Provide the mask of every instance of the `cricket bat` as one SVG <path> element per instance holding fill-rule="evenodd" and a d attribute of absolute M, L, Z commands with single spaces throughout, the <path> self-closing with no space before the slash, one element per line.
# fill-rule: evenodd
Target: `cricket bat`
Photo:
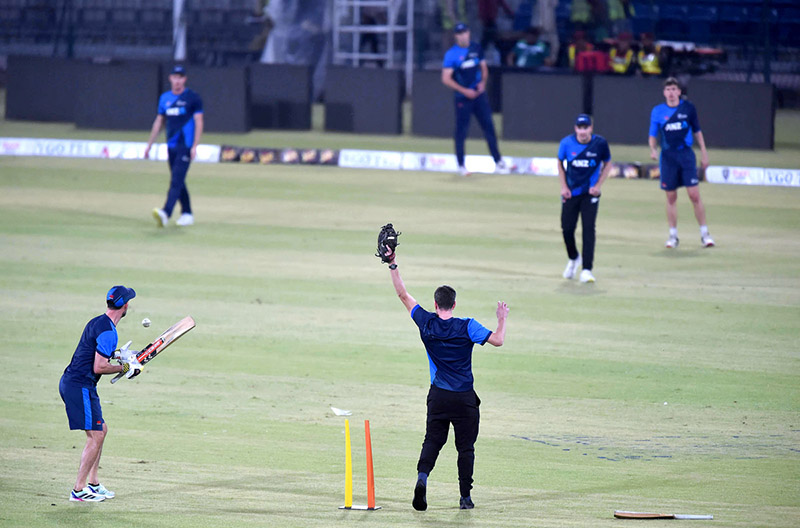
<path fill-rule="evenodd" d="M 713 520 L 713 515 L 676 514 L 657 513 L 622 511 L 614 511 L 614 517 L 621 519 L 667 519 L 690 520 Z"/>
<path fill-rule="evenodd" d="M 150 361 L 179 338 L 195 327 L 195 321 L 191 316 L 187 316 L 166 330 L 155 340 L 140 351 L 136 357 L 140 364 L 144 365 Z M 125 376 L 121 372 L 111 379 L 112 384 Z"/>

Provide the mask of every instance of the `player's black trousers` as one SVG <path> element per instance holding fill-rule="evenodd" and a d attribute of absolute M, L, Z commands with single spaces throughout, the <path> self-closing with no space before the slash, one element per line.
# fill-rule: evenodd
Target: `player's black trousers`
<path fill-rule="evenodd" d="M 492 117 L 491 107 L 486 93 L 484 92 L 475 99 L 455 98 L 456 128 L 454 139 L 457 161 L 459 166 L 463 167 L 465 162 L 465 141 L 469 132 L 470 118 L 474 114 L 483 132 L 492 157 L 497 163 L 501 158 Z"/>
<path fill-rule="evenodd" d="M 183 139 L 180 137 L 178 146 L 168 149 L 168 162 L 170 167 L 171 179 L 166 201 L 163 209 L 168 216 L 171 216 L 174 206 L 178 201 L 181 205 L 182 213 L 192 214 L 189 194 L 185 182 L 187 174 L 191 161 L 191 149 L 183 144 Z"/>
<path fill-rule="evenodd" d="M 595 226 L 599 205 L 599 196 L 592 196 L 586 192 L 577 196 L 562 200 L 561 227 L 569 259 L 573 260 L 579 256 L 575 239 L 575 232 L 580 214 L 582 223 L 582 265 L 583 269 L 592 270 L 595 245 Z"/>
<path fill-rule="evenodd" d="M 451 422 L 455 433 L 455 443 L 458 454 L 457 460 L 460 494 L 464 497 L 470 496 L 474 463 L 474 445 L 478 436 L 480 414 L 479 410 L 480 400 L 474 390 L 463 392 L 448 391 L 431 385 L 427 399 L 427 414 L 426 433 L 417 467 L 418 472 L 430 474 L 435 465 L 438 456 L 447 439 Z"/>

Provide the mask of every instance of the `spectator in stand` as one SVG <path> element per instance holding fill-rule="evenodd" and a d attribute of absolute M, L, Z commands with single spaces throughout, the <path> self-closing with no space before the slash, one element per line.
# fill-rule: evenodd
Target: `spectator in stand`
<path fill-rule="evenodd" d="M 664 58 L 662 55 L 662 47 L 655 43 L 653 33 L 642 33 L 640 37 L 640 48 L 637 54 L 637 62 L 642 75 L 647 76 L 658 76 L 662 74 L 662 65 L 664 62 Z"/>
<path fill-rule="evenodd" d="M 513 18 L 514 14 L 505 0 L 478 0 L 478 16 L 482 25 L 482 34 L 480 44 L 484 51 L 488 49 L 489 44 L 493 45 L 497 48 L 498 35 L 497 18 L 501 8 L 505 11 L 506 15 Z"/>
<path fill-rule="evenodd" d="M 549 65 L 550 45 L 541 38 L 539 28 L 531 27 L 526 30 L 524 38 L 519 40 L 515 46 L 512 53 L 508 55 L 507 64 L 510 66 L 516 66 L 520 68 L 537 69 L 543 65 Z"/>
<path fill-rule="evenodd" d="M 612 35 L 619 35 L 623 33 L 632 33 L 632 22 L 631 20 L 635 13 L 634 7 L 629 0 L 607 0 L 608 10 L 608 19 Z"/>
<path fill-rule="evenodd" d="M 594 41 L 602 41 L 607 35 L 606 23 L 608 19 L 608 12 L 607 5 L 605 0 L 573 0 L 570 20 L 577 29 L 590 33 Z"/>
<path fill-rule="evenodd" d="M 575 69 L 575 61 L 578 54 L 585 51 L 594 51 L 594 46 L 587 38 L 586 31 L 579 30 L 574 33 L 572 41 L 568 47 L 568 60 L 570 69 Z"/>
<path fill-rule="evenodd" d="M 634 52 L 631 46 L 632 35 L 629 33 L 621 33 L 618 37 L 614 45 L 609 52 L 609 63 L 611 72 L 618 75 L 632 75 L 635 71 Z"/>
<path fill-rule="evenodd" d="M 454 42 L 453 32 L 454 28 L 458 21 L 467 20 L 465 0 L 439 0 L 440 8 L 442 35 L 442 48 L 446 50 L 453 46 Z"/>

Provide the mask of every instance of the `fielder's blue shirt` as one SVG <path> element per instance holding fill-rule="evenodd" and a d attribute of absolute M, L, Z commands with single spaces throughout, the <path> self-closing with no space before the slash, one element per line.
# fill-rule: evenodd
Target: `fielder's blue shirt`
<path fill-rule="evenodd" d="M 64 371 L 63 378 L 68 383 L 83 387 L 95 387 L 101 376 L 94 373 L 93 367 L 96 352 L 107 358 L 111 358 L 117 346 L 118 338 L 116 327 L 112 321 L 105 313 L 94 318 L 87 323 L 71 361 Z"/>
<path fill-rule="evenodd" d="M 453 68 L 453 78 L 456 83 L 466 88 L 475 89 L 482 79 L 481 63 L 484 59 L 483 51 L 479 44 L 472 41 L 466 49 L 455 44 L 445 54 L 443 64 L 443 68 Z M 455 91 L 456 98 L 467 99 L 464 95 Z"/>
<path fill-rule="evenodd" d="M 203 114 L 203 105 L 200 96 L 191 89 L 186 88 L 182 93 L 177 95 L 170 91 L 165 92 L 159 97 L 158 114 L 166 117 L 166 135 L 168 148 L 174 148 L 181 144 L 189 148 L 194 144 L 195 130 L 194 114 Z"/>
<path fill-rule="evenodd" d="M 601 136 L 593 134 L 587 145 L 579 142 L 576 135 L 573 134 L 562 139 L 559 147 L 558 156 L 559 162 L 564 163 L 566 160 L 566 183 L 574 197 L 588 192 L 590 187 L 594 186 L 599 179 L 602 164 L 610 161 L 610 150 L 607 141 Z"/>
<path fill-rule="evenodd" d="M 669 150 L 680 150 L 691 146 L 693 142 L 693 133 L 701 132 L 700 126 L 696 110 L 692 103 L 683 99 L 676 108 L 670 107 L 664 102 L 652 108 L 649 135 L 653 137 L 660 137 L 662 151 Z"/>
<path fill-rule="evenodd" d="M 417 305 L 411 310 L 411 316 L 418 327 L 429 358 L 431 383 L 438 388 L 456 392 L 472 391 L 474 380 L 471 367 L 472 352 L 474 344 L 484 345 L 492 332 L 473 319 L 453 318 L 444 320 L 439 318 L 437 314 L 428 312 Z"/>

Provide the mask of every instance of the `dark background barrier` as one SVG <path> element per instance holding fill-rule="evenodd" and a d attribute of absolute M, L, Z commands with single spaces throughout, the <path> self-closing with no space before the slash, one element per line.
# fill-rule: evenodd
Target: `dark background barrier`
<path fill-rule="evenodd" d="M 331 131 L 386 134 L 402 134 L 402 102 L 404 94 L 404 82 L 403 73 L 398 70 L 355 68 L 331 66 L 327 71 L 325 83 L 325 129 Z"/>
<path fill-rule="evenodd" d="M 137 63 L 91 64 L 86 66 L 78 82 L 75 98 L 74 120 L 77 127 L 82 128 L 129 130 L 149 130 L 156 115 L 159 91 L 161 84 L 159 65 L 155 63 Z"/>
<path fill-rule="evenodd" d="M 594 132 L 609 140 L 613 153 L 613 143 L 634 144 L 642 144 L 643 156 L 649 156 L 647 146 L 651 111 L 655 105 L 664 102 L 663 91 L 663 78 L 629 78 L 597 75 L 594 79 L 593 94 L 593 108 Z"/>
<path fill-rule="evenodd" d="M 272 64 L 258 64 L 250 66 L 251 107 L 252 126 L 256 128 L 310 130 L 312 125 L 312 75 L 311 68 L 307 66 Z"/>
<path fill-rule="evenodd" d="M 10 56 L 8 60 L 8 82 L 6 96 L 6 119 L 12 119 L 42 121 L 59 121 L 74 122 L 76 94 L 82 74 L 89 66 L 89 62 L 71 61 L 59 58 Z"/>
<path fill-rule="evenodd" d="M 441 70 L 422 70 L 414 72 L 414 84 L 412 96 L 412 131 L 414 135 L 440 137 L 453 137 L 455 130 L 455 119 L 454 96 L 453 90 L 441 84 Z M 470 122 L 469 138 L 483 138 L 483 134 L 476 120 L 472 118 Z"/>
<path fill-rule="evenodd" d="M 712 147 L 761 149 L 774 149 L 775 94 L 773 85 L 736 82 L 707 81 L 694 79 L 690 81 L 688 88 L 688 99 L 694 103 L 697 109 L 700 123 L 707 146 Z"/>
<path fill-rule="evenodd" d="M 525 73 L 507 73 L 503 79 L 503 138 L 511 140 L 536 141 L 559 141 L 573 130 L 575 119 L 583 110 L 583 80 L 581 76 L 565 75 L 548 75 Z"/>
<path fill-rule="evenodd" d="M 244 67 L 230 67 L 218 68 L 194 66 L 186 66 L 187 82 L 186 86 L 199 94 L 203 101 L 204 115 L 204 130 L 208 132 L 221 132 L 242 133 L 251 131 L 248 69 Z M 170 89 L 168 77 L 173 67 L 173 63 L 164 63 L 162 67 L 162 89 L 159 94 Z M 156 115 L 158 98 L 153 102 L 152 117 Z"/>

